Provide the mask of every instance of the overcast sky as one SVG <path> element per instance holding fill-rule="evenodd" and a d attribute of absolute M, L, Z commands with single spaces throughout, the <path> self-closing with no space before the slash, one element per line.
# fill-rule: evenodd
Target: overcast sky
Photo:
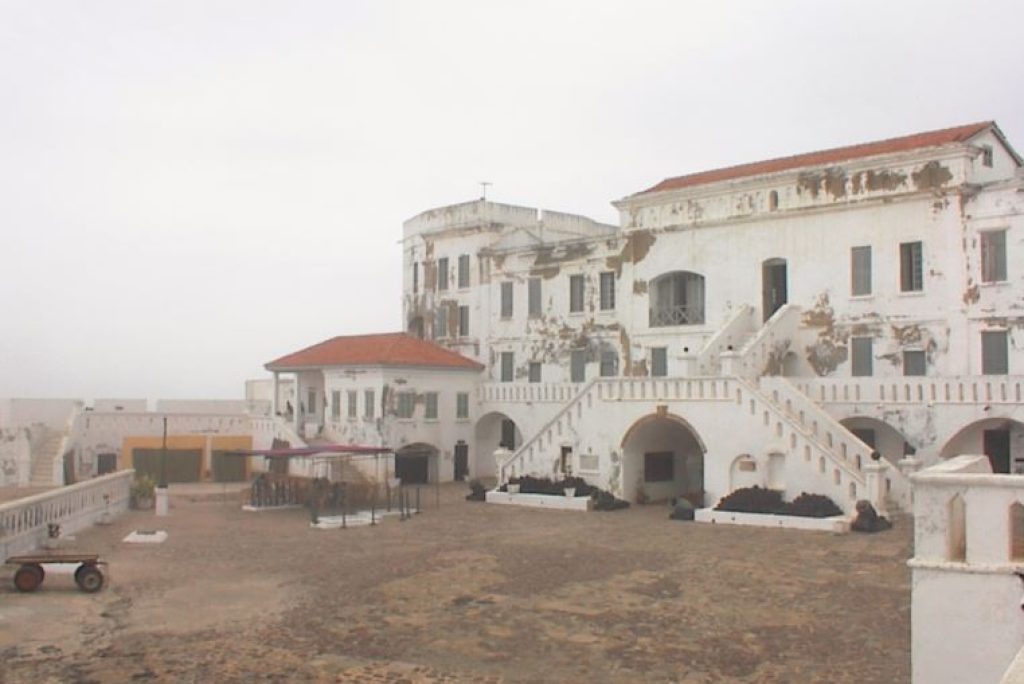
<path fill-rule="evenodd" d="M 0 396 L 241 398 L 245 378 L 264 376 L 263 363 L 334 335 L 401 330 L 401 222 L 431 207 L 475 199 L 487 179 L 493 200 L 579 213 L 615 224 L 612 201 L 672 175 L 994 118 L 1019 150 L 1024 150 L 1024 3 L 1019 2 L 805 2 L 345 2 L 176 0 L 167 2 L 1 0 L 0 10 Z"/>

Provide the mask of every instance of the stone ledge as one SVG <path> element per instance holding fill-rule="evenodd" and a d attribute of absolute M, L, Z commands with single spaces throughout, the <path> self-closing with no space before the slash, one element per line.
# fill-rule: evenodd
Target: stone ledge
<path fill-rule="evenodd" d="M 716 510 L 708 508 L 695 510 L 695 521 L 706 523 L 740 525 L 820 531 L 825 531 L 839 533 L 845 533 L 849 531 L 849 520 L 844 516 L 837 516 L 825 518 L 748 513 Z"/>
<path fill-rule="evenodd" d="M 537 494 L 511 494 L 504 492 L 494 490 L 486 492 L 486 502 L 490 503 L 560 510 L 568 510 L 588 512 L 592 507 L 592 498 L 579 496 L 573 497 Z"/>

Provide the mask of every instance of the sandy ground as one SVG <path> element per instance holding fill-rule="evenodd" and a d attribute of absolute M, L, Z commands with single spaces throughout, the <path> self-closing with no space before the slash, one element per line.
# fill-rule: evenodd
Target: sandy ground
<path fill-rule="evenodd" d="M 910 520 L 899 520 L 896 530 L 876 535 L 844 535 L 706 525 L 669 521 L 666 507 L 650 506 L 610 513 L 538 511 L 462 501 L 463 485 L 442 487 L 438 509 L 431 494 L 427 511 L 403 523 L 392 517 L 379 526 L 327 531 L 310 529 L 305 511 L 244 513 L 233 497 L 229 502 L 176 497 L 170 517 L 158 519 L 150 512 L 130 512 L 109 525 L 80 533 L 69 548 L 98 551 L 110 562 L 108 584 L 98 595 L 81 594 L 67 575 L 51 575 L 35 594 L 17 594 L 11 583 L 12 567 L 0 570 L 0 682 L 98 682 L 143 681 L 206 682 L 294 681 L 409 682 L 909 682 L 909 573 L 904 561 L 912 554 Z M 170 538 L 162 545 L 129 545 L 120 541 L 132 529 L 166 529 Z"/>

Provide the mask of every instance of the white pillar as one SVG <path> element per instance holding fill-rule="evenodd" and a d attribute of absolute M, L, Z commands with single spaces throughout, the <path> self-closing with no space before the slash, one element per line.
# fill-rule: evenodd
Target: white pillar
<path fill-rule="evenodd" d="M 887 463 L 883 460 L 878 460 L 867 464 L 863 467 L 865 474 L 867 494 L 866 498 L 875 509 L 879 516 L 887 516 L 886 503 L 886 490 L 885 485 L 886 479 L 885 474 L 889 467 Z"/>
<path fill-rule="evenodd" d="M 496 467 L 496 471 L 499 480 L 499 484 L 504 484 L 511 476 L 511 472 L 506 472 L 502 467 L 505 462 L 512 456 L 512 452 L 503 447 L 500 447 L 492 453 L 495 460 Z M 522 475 L 522 472 L 517 472 L 516 475 Z"/>
<path fill-rule="evenodd" d="M 155 514 L 158 516 L 167 516 L 169 512 L 169 488 L 165 487 L 157 487 L 155 490 Z"/>
<path fill-rule="evenodd" d="M 296 434 L 301 435 L 300 426 L 301 417 L 300 416 L 301 412 L 300 409 L 302 405 L 301 398 L 300 373 L 296 372 L 295 375 L 295 398 L 296 400 L 293 406 L 293 428 Z"/>
<path fill-rule="evenodd" d="M 279 373 L 275 371 L 273 373 L 273 388 L 271 412 L 271 416 L 277 416 L 279 409 Z"/>

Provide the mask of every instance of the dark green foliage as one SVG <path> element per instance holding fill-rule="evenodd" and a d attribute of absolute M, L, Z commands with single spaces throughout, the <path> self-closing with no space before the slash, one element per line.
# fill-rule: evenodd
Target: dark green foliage
<path fill-rule="evenodd" d="M 736 512 L 757 513 L 784 514 L 785 504 L 780 491 L 753 486 L 753 487 L 738 489 L 721 499 L 715 508 L 717 510 Z"/>
<path fill-rule="evenodd" d="M 818 518 L 823 518 L 843 515 L 843 511 L 828 496 L 805 493 L 800 494 L 797 498 L 787 505 L 787 515 Z"/>
<path fill-rule="evenodd" d="M 803 493 L 791 502 L 784 502 L 780 491 L 755 486 L 748 488 L 738 489 L 720 500 L 714 510 L 821 518 L 843 515 L 843 511 L 827 496 L 815 494 Z"/>
<path fill-rule="evenodd" d="M 587 483 L 582 477 L 568 476 L 561 480 L 554 481 L 549 478 L 540 478 L 529 476 L 523 476 L 509 479 L 509 484 L 520 484 L 520 493 L 527 494 L 538 494 L 563 496 L 565 488 L 570 487 L 575 488 L 575 497 L 591 497 L 594 502 L 594 510 L 607 511 L 622 509 L 629 506 L 628 502 L 618 499 L 610 493 Z M 507 487 L 503 486 L 501 491 L 507 491 Z"/>
<path fill-rule="evenodd" d="M 471 492 L 465 497 L 467 501 L 486 501 L 486 488 L 479 480 L 474 479 L 468 482 Z"/>

